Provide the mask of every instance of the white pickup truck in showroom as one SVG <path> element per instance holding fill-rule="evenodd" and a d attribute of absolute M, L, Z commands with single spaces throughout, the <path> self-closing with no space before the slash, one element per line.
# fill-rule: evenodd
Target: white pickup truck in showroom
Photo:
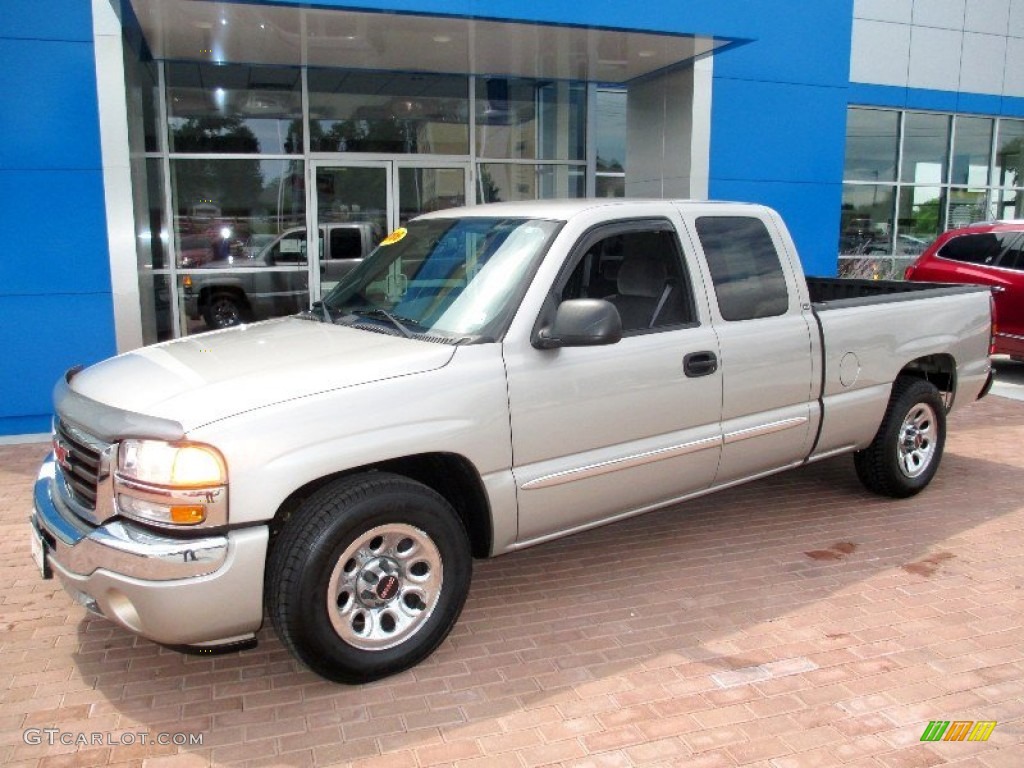
<path fill-rule="evenodd" d="M 135 633 L 180 650 L 223 651 L 251 646 L 267 614 L 287 647 L 310 668 L 332 681 L 372 681 L 415 665 L 445 640 L 469 591 L 473 558 L 500 555 L 838 454 L 850 453 L 868 490 L 903 498 L 925 489 L 940 465 L 949 412 L 984 395 L 990 383 L 991 298 L 987 288 L 805 278 L 792 240 L 778 213 L 757 205 L 685 201 L 582 200 L 485 205 L 427 214 L 394 232 L 320 302 L 299 315 L 222 330 L 142 348 L 68 374 L 56 385 L 53 451 L 39 472 L 31 518 L 33 552 L 45 578 L 55 574 L 76 601 Z"/>

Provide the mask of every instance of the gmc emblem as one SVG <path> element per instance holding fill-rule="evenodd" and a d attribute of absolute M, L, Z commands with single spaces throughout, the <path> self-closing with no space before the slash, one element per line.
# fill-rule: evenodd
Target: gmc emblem
<path fill-rule="evenodd" d="M 53 450 L 56 461 L 63 469 L 71 470 L 71 452 L 60 440 L 55 438 L 53 442 Z"/>

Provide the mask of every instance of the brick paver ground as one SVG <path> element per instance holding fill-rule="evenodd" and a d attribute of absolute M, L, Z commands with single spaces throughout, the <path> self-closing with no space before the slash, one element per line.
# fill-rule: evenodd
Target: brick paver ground
<path fill-rule="evenodd" d="M 424 665 L 393 678 L 365 687 L 342 687 L 320 680 L 294 663 L 267 628 L 257 650 L 214 658 L 188 657 L 160 649 L 82 611 L 52 582 L 39 581 L 29 560 L 26 521 L 32 479 L 45 447 L 36 445 L 0 448 L 0 762 L 28 766 L 195 766 L 208 764 L 406 766 L 619 766 L 638 765 L 915 768 L 943 764 L 992 768 L 1024 765 L 1024 403 L 991 397 L 953 418 L 942 472 L 927 492 L 912 500 L 894 502 L 862 491 L 846 457 L 478 565 L 467 608 L 449 640 Z M 203 746 L 91 745 L 25 744 L 25 730 L 46 728 L 139 742 L 139 733 L 202 733 Z M 929 720 L 990 720 L 998 723 L 988 742 L 920 742 Z"/>

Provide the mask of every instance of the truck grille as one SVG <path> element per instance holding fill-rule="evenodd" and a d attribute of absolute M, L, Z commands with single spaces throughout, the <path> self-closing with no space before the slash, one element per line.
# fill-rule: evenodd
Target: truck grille
<path fill-rule="evenodd" d="M 55 427 L 54 450 L 57 461 L 61 468 L 67 487 L 75 501 L 89 510 L 96 510 L 97 489 L 102 469 L 102 454 L 107 446 L 100 441 L 88 436 L 58 420 Z"/>

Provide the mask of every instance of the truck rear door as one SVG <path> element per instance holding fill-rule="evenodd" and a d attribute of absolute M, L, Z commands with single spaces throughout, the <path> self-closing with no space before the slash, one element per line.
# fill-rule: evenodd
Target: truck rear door
<path fill-rule="evenodd" d="M 799 266 L 794 264 L 776 223 L 753 207 L 687 206 L 683 212 L 693 245 L 704 258 L 713 322 L 721 355 L 723 452 L 715 484 L 725 484 L 802 462 L 807 455 L 818 427 L 817 389 L 820 384 L 820 344 Z"/>

